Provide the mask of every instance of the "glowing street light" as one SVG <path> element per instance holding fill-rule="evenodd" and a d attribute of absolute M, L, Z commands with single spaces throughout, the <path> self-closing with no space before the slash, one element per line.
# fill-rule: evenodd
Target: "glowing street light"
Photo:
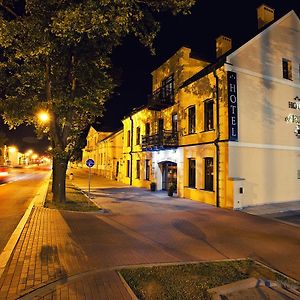
<path fill-rule="evenodd" d="M 27 156 L 30 156 L 33 152 L 33 150 L 29 149 L 26 153 Z"/>
<path fill-rule="evenodd" d="M 9 146 L 8 149 L 10 153 L 14 153 L 17 152 L 18 149 L 14 146 Z"/>
<path fill-rule="evenodd" d="M 46 111 L 42 111 L 38 113 L 38 117 L 41 122 L 48 122 L 50 119 L 49 113 Z"/>
<path fill-rule="evenodd" d="M 38 158 L 38 154 L 33 154 L 32 156 L 32 160 L 33 158 L 34 160 Z"/>

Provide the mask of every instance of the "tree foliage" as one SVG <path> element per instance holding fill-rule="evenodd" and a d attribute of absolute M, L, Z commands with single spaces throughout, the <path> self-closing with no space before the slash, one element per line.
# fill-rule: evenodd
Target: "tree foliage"
<path fill-rule="evenodd" d="M 156 17 L 159 12 L 170 11 L 174 14 L 181 12 L 188 13 L 188 9 L 193 5 L 195 0 L 78 0 L 2 0 L 0 4 L 0 95 L 2 115 L 5 121 L 11 128 L 23 123 L 36 125 L 40 132 L 48 134 L 52 144 L 54 158 L 58 160 L 69 160 L 76 149 L 82 130 L 103 114 L 103 105 L 112 93 L 116 83 L 112 75 L 111 55 L 114 48 L 122 44 L 123 38 L 130 34 L 135 36 L 147 47 L 151 50 L 154 39 L 159 29 L 159 23 Z M 37 112 L 43 109 L 50 113 L 50 124 L 43 124 L 37 120 Z"/>

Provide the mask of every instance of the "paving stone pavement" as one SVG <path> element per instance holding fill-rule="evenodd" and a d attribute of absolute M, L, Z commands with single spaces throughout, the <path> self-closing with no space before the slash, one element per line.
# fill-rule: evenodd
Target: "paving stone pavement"
<path fill-rule="evenodd" d="M 34 210 L 23 231 L 7 267 L 4 272 L 0 280 L 0 299 L 15 299 L 19 298 L 26 299 L 71 299 L 130 299 L 129 295 L 115 271 L 111 270 L 90 275 L 84 274 L 93 268 L 81 247 L 70 237 L 71 233 L 68 225 L 58 210 L 36 207 Z"/>
<path fill-rule="evenodd" d="M 23 230 L 19 240 L 0 281 L 0 299 L 117 299 L 133 299 L 115 271 L 125 266 L 137 265 L 227 259 L 232 258 L 253 257 L 296 279 L 300 280 L 300 232 L 299 228 L 256 216 L 217 208 L 193 201 L 167 197 L 159 193 L 154 194 L 142 189 L 130 188 L 118 183 L 103 180 L 105 188 L 101 188 L 101 178 L 94 179 L 94 183 L 97 179 L 98 187 L 93 186 L 94 201 L 108 210 L 109 214 L 71 212 L 35 207 Z"/>

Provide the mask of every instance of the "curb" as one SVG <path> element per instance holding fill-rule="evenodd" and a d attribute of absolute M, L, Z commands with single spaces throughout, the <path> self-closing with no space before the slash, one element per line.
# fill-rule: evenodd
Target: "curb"
<path fill-rule="evenodd" d="M 20 237 L 24 227 L 28 220 L 31 214 L 32 210 L 34 206 L 43 206 L 46 196 L 49 184 L 49 179 L 51 175 L 51 171 L 49 173 L 39 189 L 37 193 L 31 201 L 23 216 L 15 229 L 6 245 L 0 255 L 0 279 L 2 275 L 10 258 L 13 251 Z"/>
<path fill-rule="evenodd" d="M 124 278 L 118 270 L 117 273 L 122 283 L 129 294 L 132 300 L 139 300 L 138 298 L 128 284 Z"/>

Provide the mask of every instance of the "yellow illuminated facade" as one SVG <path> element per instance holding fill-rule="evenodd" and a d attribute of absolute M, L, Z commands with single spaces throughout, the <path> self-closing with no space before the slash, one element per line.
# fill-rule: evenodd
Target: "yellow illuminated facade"
<path fill-rule="evenodd" d="M 183 47 L 157 69 L 152 72 L 152 94 L 147 105 L 135 110 L 128 116 L 123 119 L 123 129 L 115 133 L 99 138 L 102 133 L 91 130 L 87 138 L 88 144 L 84 151 L 84 161 L 87 157 L 94 158 L 97 162 L 99 174 L 134 186 L 148 188 L 151 182 L 155 182 L 158 190 L 167 190 L 173 185 L 178 196 L 222 207 L 238 209 L 247 206 L 268 203 L 291 201 L 300 199 L 300 137 L 300 95 L 299 51 L 296 44 L 300 39 L 300 22 L 298 16 L 292 11 L 263 30 L 245 44 L 235 50 L 231 50 L 231 39 L 221 35 L 217 40 L 217 60 L 213 63 L 197 58 L 189 48 Z M 259 15 L 260 23 L 265 25 L 274 19 L 269 16 L 265 24 L 264 19 Z M 265 6 L 261 6 L 257 12 L 263 15 L 264 9 L 271 10 Z M 101 164 L 99 160 L 99 153 L 106 153 Z"/>

